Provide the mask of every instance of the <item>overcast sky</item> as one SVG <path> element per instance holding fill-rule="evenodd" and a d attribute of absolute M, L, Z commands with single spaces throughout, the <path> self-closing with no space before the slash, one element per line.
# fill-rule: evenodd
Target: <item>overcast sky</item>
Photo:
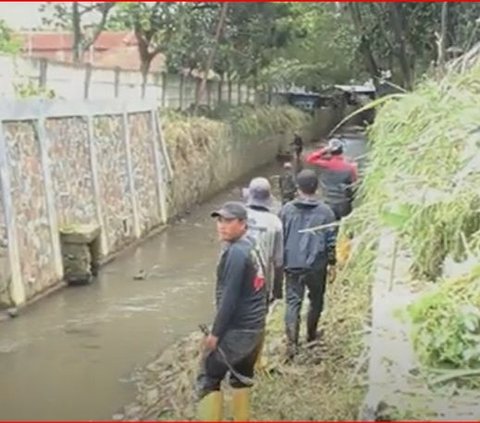
<path fill-rule="evenodd" d="M 45 12 L 40 14 L 39 9 L 40 5 L 45 2 L 2 2 L 0 4 L 0 19 L 2 19 L 6 22 L 8 26 L 15 30 L 26 29 L 26 30 L 37 27 L 42 24 L 42 17 L 45 16 Z M 98 20 L 95 14 L 90 14 L 84 18 L 85 23 Z M 65 3 L 72 3 L 70 2 L 62 2 Z"/>
<path fill-rule="evenodd" d="M 0 19 L 3 19 L 8 25 L 14 29 L 27 29 L 41 25 L 41 16 L 38 9 L 42 2 L 0 2 Z"/>

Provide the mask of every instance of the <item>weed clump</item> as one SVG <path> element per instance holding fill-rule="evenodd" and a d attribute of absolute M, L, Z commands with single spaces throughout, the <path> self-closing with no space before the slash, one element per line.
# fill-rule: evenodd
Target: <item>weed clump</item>
<path fill-rule="evenodd" d="M 426 293 L 415 303 L 410 306 L 409 313 L 413 323 L 412 339 L 419 358 L 422 363 L 438 372 L 447 374 L 445 381 L 455 379 L 465 386 L 476 389 L 480 388 L 480 371 L 470 373 L 469 369 L 480 369 L 480 267 L 476 266 L 472 272 L 461 277 L 447 280 L 430 292 Z M 461 373 L 448 371 L 453 369 L 462 369 Z"/>

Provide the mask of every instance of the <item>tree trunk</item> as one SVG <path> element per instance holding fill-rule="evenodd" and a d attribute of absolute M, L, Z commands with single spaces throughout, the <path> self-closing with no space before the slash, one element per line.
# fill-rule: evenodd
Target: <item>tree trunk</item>
<path fill-rule="evenodd" d="M 72 55 L 72 59 L 74 63 L 80 63 L 82 58 L 82 44 L 81 21 L 79 9 L 79 6 L 77 2 L 72 2 L 72 26 L 73 36 Z"/>
<path fill-rule="evenodd" d="M 143 57 L 142 56 L 141 65 L 142 84 L 141 87 L 141 98 L 144 98 L 146 93 L 146 87 L 148 79 L 148 76 L 151 64 L 153 57 L 148 55 Z"/>
<path fill-rule="evenodd" d="M 405 34 L 405 20 L 404 18 L 402 4 L 396 3 L 391 3 L 389 6 L 389 13 L 390 21 L 394 33 L 395 45 L 395 50 L 394 52 L 398 60 L 403 79 L 403 84 L 405 88 L 411 90 L 413 83 L 411 69 L 406 49 Z"/>
<path fill-rule="evenodd" d="M 440 69 L 443 69 L 445 64 L 446 58 L 447 31 L 448 25 L 448 3 L 443 1 L 441 12 L 441 27 L 440 34 L 438 42 L 439 42 L 438 49 L 438 58 L 437 62 Z"/>
<path fill-rule="evenodd" d="M 205 92 L 208 75 L 213 64 L 214 59 L 217 48 L 225 25 L 228 8 L 228 3 L 222 3 L 219 19 L 216 30 L 213 46 L 209 54 L 202 78 L 201 85 L 200 83 L 199 93 L 195 107 L 197 109 L 203 98 Z"/>
<path fill-rule="evenodd" d="M 363 57 L 367 70 L 376 84 L 380 75 L 380 73 L 370 45 L 370 41 L 367 34 L 366 35 L 363 26 L 362 19 L 358 3 L 351 2 L 346 4 L 348 4 L 355 30 L 359 35 L 361 40 L 360 44 L 359 49 Z"/>
<path fill-rule="evenodd" d="M 137 42 L 138 50 L 140 61 L 140 69 L 142 77 L 141 93 L 142 99 L 145 96 L 146 86 L 148 75 L 150 69 L 151 63 L 157 52 L 149 53 L 149 40 L 145 39 L 139 22 L 134 22 L 134 32 Z"/>

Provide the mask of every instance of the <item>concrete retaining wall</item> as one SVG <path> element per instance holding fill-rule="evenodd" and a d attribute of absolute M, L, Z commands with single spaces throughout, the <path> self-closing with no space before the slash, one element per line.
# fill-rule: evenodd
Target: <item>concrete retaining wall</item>
<path fill-rule="evenodd" d="M 123 104 L 118 102 L 96 103 L 35 100 L 6 102 L 0 109 L 0 187 L 0 260 L 8 262 L 9 266 L 2 266 L 0 285 L 0 304 L 21 304 L 55 287 L 64 278 L 59 237 L 60 229 L 82 224 L 93 224 L 101 227 L 101 252 L 103 256 L 109 256 L 164 222 L 166 218 L 166 204 L 162 207 L 162 198 L 167 195 L 167 160 L 164 156 L 158 129 L 155 105 L 145 102 Z"/>
<path fill-rule="evenodd" d="M 235 137 L 226 125 L 220 122 L 207 121 L 203 119 L 193 119 L 183 130 L 183 135 L 180 139 L 169 135 L 168 124 L 165 133 L 168 144 L 175 176 L 171 184 L 169 203 L 169 215 L 173 216 L 186 210 L 194 204 L 199 203 L 222 189 L 231 182 L 261 166 L 270 163 L 275 157 L 288 135 L 284 134 L 274 134 L 267 138 L 257 138 L 244 139 Z M 291 132 L 289 140 L 294 136 Z"/>

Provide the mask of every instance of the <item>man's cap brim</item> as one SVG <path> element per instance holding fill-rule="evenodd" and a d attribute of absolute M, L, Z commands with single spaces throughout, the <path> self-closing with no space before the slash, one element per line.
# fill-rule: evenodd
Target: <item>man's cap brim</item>
<path fill-rule="evenodd" d="M 225 210 L 220 209 L 212 212 L 211 215 L 212 218 L 216 218 L 221 217 L 225 219 L 234 219 L 238 218 L 238 217 L 229 212 Z"/>

